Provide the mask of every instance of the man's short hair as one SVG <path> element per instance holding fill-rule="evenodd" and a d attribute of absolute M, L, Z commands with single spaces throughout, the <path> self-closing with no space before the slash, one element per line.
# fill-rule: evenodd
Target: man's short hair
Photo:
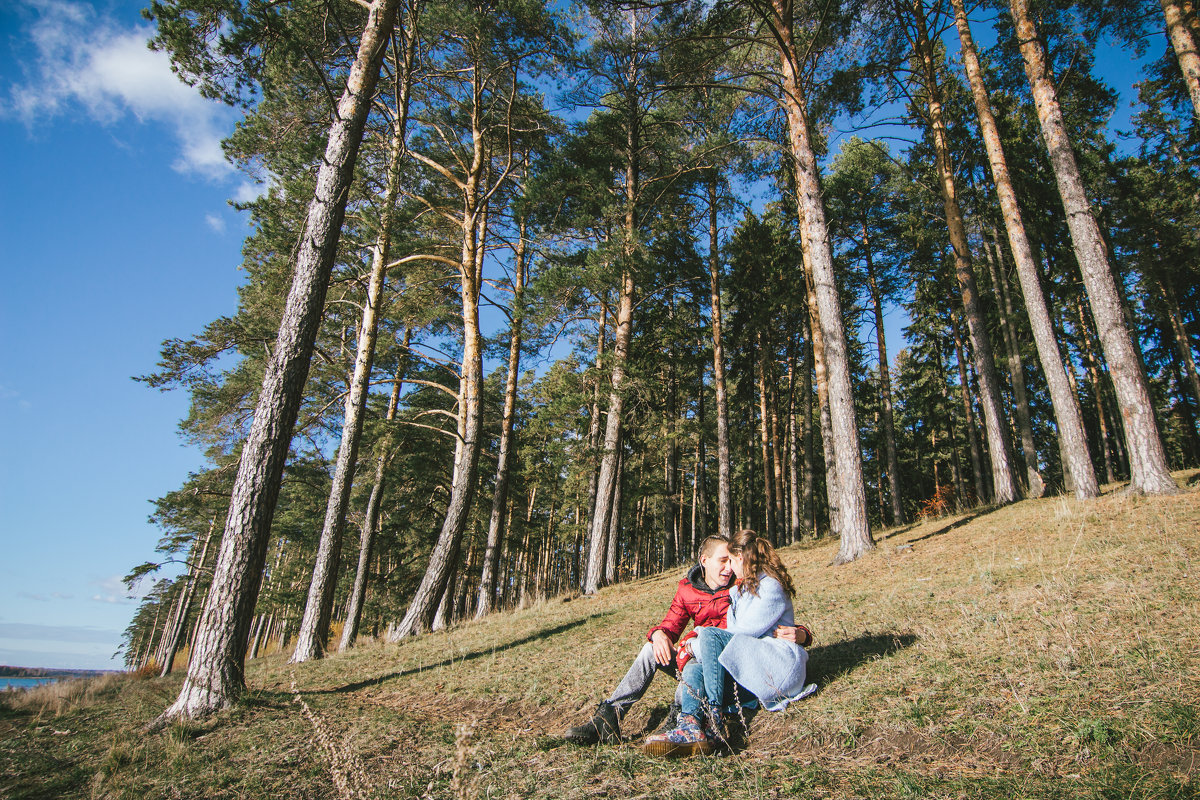
<path fill-rule="evenodd" d="M 716 547 L 721 544 L 728 545 L 729 541 L 726 537 L 719 535 L 711 535 L 704 538 L 700 544 L 697 553 L 697 561 L 701 558 L 712 554 Z"/>

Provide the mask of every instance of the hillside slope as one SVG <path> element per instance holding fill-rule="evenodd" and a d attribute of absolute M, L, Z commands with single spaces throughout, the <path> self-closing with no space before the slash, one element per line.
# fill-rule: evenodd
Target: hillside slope
<path fill-rule="evenodd" d="M 87 689 L 0 703 L 0 797 L 258 798 L 561 797 L 1194 797 L 1200 795 L 1200 471 L 1177 473 L 1186 493 L 1171 498 L 1130 498 L 1114 492 L 1092 503 L 1050 498 L 883 531 L 877 551 L 854 565 L 829 567 L 837 543 L 827 540 L 787 548 L 784 557 L 799 591 L 796 616 L 816 631 L 809 672 L 823 691 L 783 713 L 757 715 L 747 750 L 733 756 L 666 763 L 641 755 L 640 738 L 663 711 L 674 686 L 661 678 L 622 726 L 630 739 L 622 745 L 582 749 L 560 743 L 555 734 L 587 716 L 621 676 L 650 626 L 661 617 L 679 576 L 676 572 L 604 589 L 594 598 L 561 599 L 396 645 L 367 644 L 346 655 L 292 668 L 278 655 L 249 664 L 250 698 L 212 721 L 145 736 L 137 730 L 175 697 L 180 679 L 106 680 Z"/>

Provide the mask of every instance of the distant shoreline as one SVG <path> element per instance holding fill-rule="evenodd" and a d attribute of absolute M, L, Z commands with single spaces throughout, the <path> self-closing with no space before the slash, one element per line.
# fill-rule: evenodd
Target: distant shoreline
<path fill-rule="evenodd" d="M 63 669 L 41 668 L 19 667 L 0 665 L 0 677 L 21 678 L 45 678 L 60 679 L 93 677 L 117 671 L 119 670 L 77 669 Z"/>

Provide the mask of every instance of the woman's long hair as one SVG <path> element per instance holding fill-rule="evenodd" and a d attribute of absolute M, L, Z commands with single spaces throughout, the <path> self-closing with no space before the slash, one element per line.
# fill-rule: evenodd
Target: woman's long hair
<path fill-rule="evenodd" d="M 790 597 L 795 597 L 795 588 L 791 578 L 770 541 L 756 535 L 753 530 L 744 529 L 735 534 L 729 544 L 730 553 L 743 557 L 743 576 L 740 581 L 741 588 L 757 596 L 759 572 L 765 573 L 779 582 Z"/>

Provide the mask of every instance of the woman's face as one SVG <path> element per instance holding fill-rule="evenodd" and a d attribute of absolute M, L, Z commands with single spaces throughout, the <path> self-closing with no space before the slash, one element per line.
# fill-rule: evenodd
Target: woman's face
<path fill-rule="evenodd" d="M 740 579 L 744 577 L 743 571 L 744 567 L 744 562 L 743 555 L 739 552 L 735 553 L 731 551 L 730 558 L 730 564 L 736 577 Z"/>

